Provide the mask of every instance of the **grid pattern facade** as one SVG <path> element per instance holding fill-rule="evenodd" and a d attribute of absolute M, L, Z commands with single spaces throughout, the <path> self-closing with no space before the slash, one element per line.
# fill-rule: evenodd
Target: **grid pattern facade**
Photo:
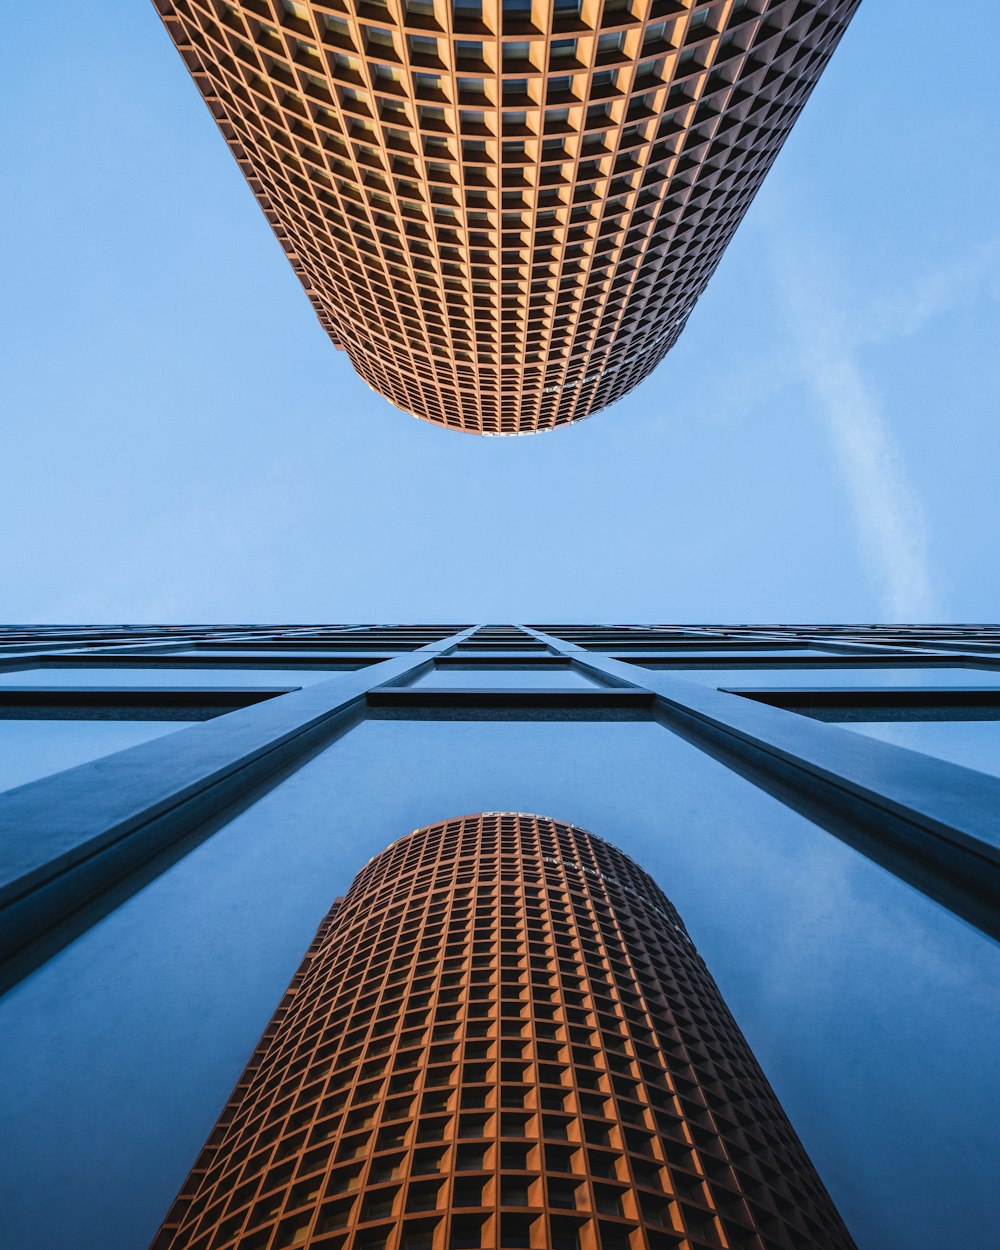
<path fill-rule="evenodd" d="M 860 0 L 268 0 L 155 0 L 158 9 L 328 333 L 369 385 L 406 412 L 451 428 L 492 435 L 545 430 L 590 415 L 620 398 L 651 371 L 672 345 Z"/>
<path fill-rule="evenodd" d="M 285 651 L 299 647 L 339 654 L 356 649 L 403 654 L 429 644 L 453 646 L 455 633 L 473 628 L 472 634 L 461 642 L 462 648 L 533 648 L 539 645 L 532 629 L 588 651 L 620 653 L 634 647 L 730 647 L 796 646 L 843 650 L 846 663 L 857 646 L 933 659 L 943 652 L 995 654 L 1000 646 L 1000 624 L 886 625 L 861 623 L 724 625 L 716 624 L 543 624 L 527 627 L 509 624 L 473 627 L 462 625 L 295 624 L 283 623 L 249 625 L 236 623 L 221 625 L 0 625 L 0 654 L 10 659 L 53 651 L 76 656 L 88 653 L 109 658 L 155 647 L 161 656 L 169 656 L 171 647 L 252 648 L 264 656 L 273 648 Z"/>
<path fill-rule="evenodd" d="M 501 1247 L 561 1250 L 674 1250 L 851 1247 L 851 1240 L 675 911 L 651 879 L 618 849 L 580 830 L 547 819 L 504 813 L 468 817 L 420 829 L 373 858 L 328 915 L 154 1244 L 155 1250 L 275 1250 L 303 1245 L 349 1250 L 466 1250 Z"/>

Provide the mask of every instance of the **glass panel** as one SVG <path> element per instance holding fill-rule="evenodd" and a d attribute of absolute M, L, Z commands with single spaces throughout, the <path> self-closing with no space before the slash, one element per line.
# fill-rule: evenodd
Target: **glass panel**
<path fill-rule="evenodd" d="M 653 659 L 646 663 L 637 659 L 629 662 L 641 663 L 643 667 L 657 668 L 666 666 L 663 662 L 671 658 L 684 659 L 697 659 L 710 662 L 717 660 L 739 659 L 758 660 L 776 659 L 801 656 L 815 658 L 821 658 L 825 653 L 812 648 L 772 648 L 768 647 L 757 649 L 745 647 L 726 649 L 669 648 L 643 645 L 637 652 L 661 656 L 662 660 Z M 606 648 L 609 654 L 620 654 L 629 660 L 629 651 L 620 647 L 613 646 Z"/>
<path fill-rule="evenodd" d="M 548 654 L 548 648 L 539 643 L 501 643 L 493 642 L 485 643 L 481 642 L 477 644 L 456 645 L 452 654 L 475 656 L 490 651 L 501 653 L 530 653 Z"/>
<path fill-rule="evenodd" d="M 906 688 L 943 687 L 1000 689 L 1000 672 L 994 670 L 941 666 L 877 666 L 769 668 L 756 665 L 752 667 L 720 667 L 678 670 L 677 676 L 685 680 L 720 687 L 773 689 L 827 687 L 893 687 Z"/>
<path fill-rule="evenodd" d="M 236 669 L 232 668 L 128 667 L 46 667 L 0 673 L 0 690 L 29 687 L 86 688 L 109 689 L 124 687 L 178 687 L 277 688 L 300 687 L 335 678 L 338 674 L 335 670 L 317 669 L 282 670 L 258 668 Z"/>
<path fill-rule="evenodd" d="M 108 1210 L 114 1210 L 115 1245 L 147 1246 L 329 906 L 365 861 L 403 833 L 435 820 L 483 810 L 517 810 L 548 815 L 589 828 L 634 855 L 670 896 L 861 1247 L 986 1247 L 995 1244 L 995 1160 L 1000 1152 L 999 998 L 1000 952 L 996 945 L 852 849 L 688 743 L 652 722 L 471 722 L 379 720 L 362 723 L 238 815 L 0 1000 L 5 1069 L 0 1119 L 19 1144 L 4 1160 L 8 1197 L 4 1220 L 9 1244 L 108 1250 Z"/>
<path fill-rule="evenodd" d="M 349 655 L 339 655 L 337 647 L 282 649 L 264 644 L 239 649 L 213 648 L 193 648 L 170 652 L 171 657 L 201 657 L 207 659 L 241 661 L 248 657 L 261 656 L 268 660 L 277 659 L 302 659 L 307 658 L 328 659 L 337 669 L 350 668 L 355 669 L 365 667 L 368 662 L 355 660 Z M 378 654 L 378 648 L 371 647 L 371 654 Z"/>
<path fill-rule="evenodd" d="M 418 677 L 411 685 L 437 689 L 567 689 L 593 689 L 604 685 L 573 669 L 540 665 L 536 667 L 496 665 L 471 668 L 458 668 L 450 666 L 439 666 Z"/>
<path fill-rule="evenodd" d="M 0 719 L 0 790 L 6 790 L 176 731 L 199 721 L 88 720 L 62 719 L 49 721 L 37 719 Z"/>
<path fill-rule="evenodd" d="M 842 728 L 996 776 L 1000 776 L 1000 720 L 943 720 L 923 721 L 902 719 L 889 721 L 864 721 L 838 722 Z"/>

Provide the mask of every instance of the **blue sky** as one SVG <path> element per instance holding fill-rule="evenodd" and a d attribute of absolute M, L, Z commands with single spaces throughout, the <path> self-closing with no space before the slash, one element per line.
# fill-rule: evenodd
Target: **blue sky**
<path fill-rule="evenodd" d="M 970 0 L 953 23 L 929 0 L 866 0 L 673 353 L 627 400 L 576 427 L 540 436 L 488 441 L 417 423 L 371 393 L 328 342 L 150 5 L 139 0 L 56 1 L 44 7 L 17 5 L 5 17 L 8 81 L 0 133 L 6 157 L 0 226 L 4 288 L 0 388 L 4 417 L 0 620 L 590 620 L 611 621 L 997 620 L 1000 610 L 995 536 L 1000 528 L 1000 226 L 994 47 L 1000 15 L 993 0 Z"/>

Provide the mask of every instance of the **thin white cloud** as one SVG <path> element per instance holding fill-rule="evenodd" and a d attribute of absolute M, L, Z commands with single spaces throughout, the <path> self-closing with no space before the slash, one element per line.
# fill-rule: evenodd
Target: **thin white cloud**
<path fill-rule="evenodd" d="M 886 620 L 919 622 L 933 620 L 941 615 L 940 595 L 931 574 L 927 551 L 926 522 L 922 502 L 908 479 L 883 400 L 865 374 L 859 357 L 856 312 L 842 292 L 831 252 L 782 215 L 767 224 L 779 294 L 787 312 L 795 369 L 814 397 L 827 425 L 834 454 L 848 491 L 858 540 Z M 919 316 L 925 320 L 940 303 L 942 294 L 930 286 Z M 868 331 L 875 337 L 873 322 Z"/>
<path fill-rule="evenodd" d="M 958 306 L 970 303 L 982 293 L 995 300 L 1000 298 L 1000 239 L 992 239 L 972 247 L 968 254 L 951 259 L 918 276 L 906 291 L 889 294 L 876 301 L 870 309 L 858 317 L 857 340 L 869 343 L 881 343 L 915 334 L 935 317 Z"/>

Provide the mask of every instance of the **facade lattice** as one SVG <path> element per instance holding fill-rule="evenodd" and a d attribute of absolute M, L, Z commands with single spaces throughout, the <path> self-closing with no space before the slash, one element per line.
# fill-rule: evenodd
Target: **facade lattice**
<path fill-rule="evenodd" d="M 481 1246 L 559 1250 L 784 1250 L 852 1247 L 851 1240 L 671 903 L 630 858 L 603 840 L 552 819 L 490 812 L 429 826 L 399 840 L 369 862 L 323 924 L 153 1246 L 158 1250 L 263 1250 L 311 1246 L 342 1250 L 475 1250 Z"/>
<path fill-rule="evenodd" d="M 451 428 L 492 435 L 545 430 L 590 415 L 620 398 L 651 371 L 673 344 L 860 0 L 323 0 L 155 0 L 156 5 L 326 329 L 369 385 L 406 412 Z"/>

